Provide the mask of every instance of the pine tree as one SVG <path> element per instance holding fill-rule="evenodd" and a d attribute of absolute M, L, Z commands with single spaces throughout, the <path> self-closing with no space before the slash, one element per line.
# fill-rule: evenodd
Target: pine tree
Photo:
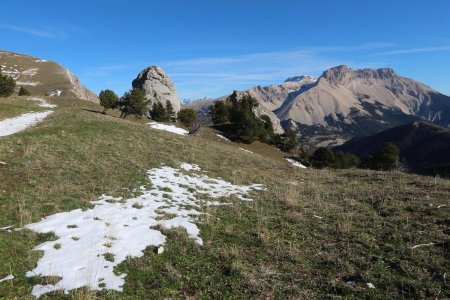
<path fill-rule="evenodd" d="M 197 118 L 197 116 L 194 110 L 192 109 L 181 109 L 178 113 L 178 119 L 186 128 L 191 129 L 194 124 Z"/>
<path fill-rule="evenodd" d="M 171 102 L 168 100 L 167 99 L 165 108 L 166 110 L 166 115 L 167 121 L 171 121 L 176 119 L 175 113 Z"/>
<path fill-rule="evenodd" d="M 160 122 L 167 122 L 168 120 L 167 111 L 163 104 L 157 101 L 158 102 L 154 102 L 152 108 L 150 112 L 150 115 L 153 120 Z"/>
<path fill-rule="evenodd" d="M 210 111 L 212 115 L 212 119 L 214 124 L 220 124 L 225 123 L 229 121 L 229 111 L 223 101 L 216 101 L 214 105 L 210 107 Z"/>
<path fill-rule="evenodd" d="M 18 96 L 30 96 L 31 94 L 26 88 L 22 87 L 21 86 L 18 94 Z"/>
<path fill-rule="evenodd" d="M 125 93 L 120 100 L 119 105 L 121 112 L 121 117 L 124 118 L 130 115 L 142 116 L 146 113 L 148 105 L 148 101 L 145 97 L 145 91 L 137 88 L 134 88 L 129 91 L 125 92 Z"/>
<path fill-rule="evenodd" d="M 14 92 L 15 85 L 16 85 L 15 81 L 12 77 L 5 75 L 1 74 L 1 71 L 0 73 L 0 97 L 7 97 L 11 96 Z"/>
<path fill-rule="evenodd" d="M 334 155 L 330 148 L 326 147 L 319 147 L 313 154 L 312 159 L 311 157 L 312 164 L 314 168 L 320 168 L 318 169 L 332 167 L 333 164 L 335 160 Z"/>
<path fill-rule="evenodd" d="M 104 106 L 103 114 L 106 114 L 107 110 L 110 109 L 114 109 L 118 106 L 119 102 L 119 99 L 117 95 L 111 90 L 106 89 L 108 90 L 102 90 L 99 94 L 100 105 Z"/>

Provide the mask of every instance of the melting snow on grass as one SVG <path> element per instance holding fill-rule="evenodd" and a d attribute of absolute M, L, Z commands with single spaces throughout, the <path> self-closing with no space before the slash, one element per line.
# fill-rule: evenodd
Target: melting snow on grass
<path fill-rule="evenodd" d="M 26 129 L 27 128 L 35 125 L 43 120 L 54 111 L 45 111 L 43 112 L 34 112 L 26 113 L 14 118 L 10 118 L 0 121 L 0 137 L 5 136 L 11 135 Z"/>
<path fill-rule="evenodd" d="M 174 133 L 181 135 L 188 135 L 189 133 L 189 132 L 181 128 L 177 127 L 173 125 L 167 125 L 155 122 L 148 123 L 148 125 L 152 128 L 166 131 Z"/>
<path fill-rule="evenodd" d="M 286 160 L 292 164 L 293 165 L 300 168 L 304 169 L 308 168 L 299 162 L 293 159 L 287 158 L 284 159 Z"/>
<path fill-rule="evenodd" d="M 33 112 L 25 113 L 17 117 L 5 119 L 0 121 L 0 137 L 5 136 L 11 135 L 24 130 L 29 127 L 33 126 L 42 121 L 48 116 L 54 112 L 50 110 L 49 111 L 39 112 Z M 45 99 L 39 98 L 30 98 L 27 100 L 35 101 L 39 102 L 38 106 L 46 108 L 54 108 L 57 106 L 48 103 Z"/>
<path fill-rule="evenodd" d="M 27 277 L 40 276 L 55 276 L 61 279 L 55 284 L 33 286 L 32 294 L 38 296 L 56 290 L 64 290 L 67 294 L 69 290 L 87 286 L 94 290 L 108 289 L 122 291 L 126 274 L 115 274 L 112 269 L 129 257 L 141 257 L 148 246 L 160 247 L 167 239 L 155 226 L 167 229 L 180 227 L 185 229 L 189 237 L 199 244 L 203 244 L 199 229 L 195 223 L 198 217 L 204 213 L 204 208 L 211 205 L 219 205 L 228 204 L 217 200 L 234 196 L 241 200 L 250 201 L 247 195 L 251 191 L 264 189 L 262 185 L 239 186 L 223 180 L 209 177 L 203 173 L 197 165 L 182 163 L 178 169 L 165 166 L 149 170 L 147 174 L 152 188 L 141 187 L 141 195 L 130 199 L 124 199 L 103 195 L 97 200 L 92 202 L 93 208 L 86 210 L 79 209 L 49 216 L 36 223 L 28 225 L 25 228 L 41 233 L 54 232 L 58 240 L 44 242 L 33 249 L 45 251 L 35 269 L 27 273 Z"/>

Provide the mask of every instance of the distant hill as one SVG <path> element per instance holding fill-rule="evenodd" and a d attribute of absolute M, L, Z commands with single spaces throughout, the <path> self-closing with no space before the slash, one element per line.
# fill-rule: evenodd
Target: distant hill
<path fill-rule="evenodd" d="M 60 97 L 81 99 L 93 101 L 98 101 L 97 95 L 82 85 L 77 77 L 67 69 L 57 63 L 37 58 L 32 56 L 0 50 L 0 65 L 1 71 L 4 75 L 8 75 L 12 77 L 16 80 L 16 88 L 24 87 L 34 95 L 43 96 L 47 95 Z"/>
<path fill-rule="evenodd" d="M 351 140 L 341 146 L 333 148 L 336 151 L 341 151 L 350 152 L 362 158 L 373 154 L 379 150 L 385 142 L 391 142 L 397 145 L 401 152 L 401 159 L 413 170 L 421 173 L 450 175 L 450 129 L 445 128 L 430 123 L 419 121 L 396 127 L 371 136 Z"/>

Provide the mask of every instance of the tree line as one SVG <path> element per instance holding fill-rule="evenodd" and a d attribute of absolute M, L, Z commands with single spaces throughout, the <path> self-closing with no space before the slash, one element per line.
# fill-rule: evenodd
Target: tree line
<path fill-rule="evenodd" d="M 346 169 L 353 168 L 357 168 L 377 170 L 383 170 L 387 171 L 396 169 L 400 166 L 399 162 L 400 150 L 396 145 L 390 142 L 386 142 L 373 156 L 368 156 L 362 159 L 359 158 L 351 153 L 345 152 L 338 152 L 334 153 L 329 147 L 320 147 L 312 152 L 308 151 L 303 148 L 299 147 L 297 154 L 294 158 L 301 163 L 306 166 L 320 169 L 325 168 Z"/>
<path fill-rule="evenodd" d="M 191 109 L 181 109 L 177 114 L 175 111 L 170 101 L 166 101 L 165 105 L 157 101 L 150 106 L 150 100 L 146 99 L 145 91 L 138 88 L 134 88 L 126 92 L 119 99 L 118 95 L 109 89 L 103 90 L 99 93 L 99 97 L 100 105 L 103 106 L 103 115 L 110 109 L 118 109 L 121 113 L 120 117 L 125 118 L 130 115 L 141 116 L 145 115 L 158 122 L 174 122 L 178 121 L 189 129 L 192 129 L 197 119 L 195 111 Z"/>

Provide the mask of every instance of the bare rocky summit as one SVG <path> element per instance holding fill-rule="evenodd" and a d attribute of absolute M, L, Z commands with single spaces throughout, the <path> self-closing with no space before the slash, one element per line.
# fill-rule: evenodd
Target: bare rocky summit
<path fill-rule="evenodd" d="M 173 82 L 168 75 L 164 72 L 162 68 L 156 66 L 152 66 L 143 70 L 138 74 L 137 78 L 133 80 L 132 84 L 133 88 L 139 88 L 145 91 L 146 97 L 151 103 L 152 106 L 154 102 L 159 102 L 165 105 L 167 100 L 171 103 L 176 113 L 181 109 L 181 102 L 176 92 L 175 86 Z"/>
<path fill-rule="evenodd" d="M 43 96 L 56 96 L 60 97 L 82 99 L 92 101 L 98 101 L 97 95 L 82 85 L 77 76 L 62 66 L 54 62 L 27 55 L 0 50 L 0 62 L 1 72 L 12 77 L 16 80 L 16 88 L 24 87 L 34 95 Z"/>

